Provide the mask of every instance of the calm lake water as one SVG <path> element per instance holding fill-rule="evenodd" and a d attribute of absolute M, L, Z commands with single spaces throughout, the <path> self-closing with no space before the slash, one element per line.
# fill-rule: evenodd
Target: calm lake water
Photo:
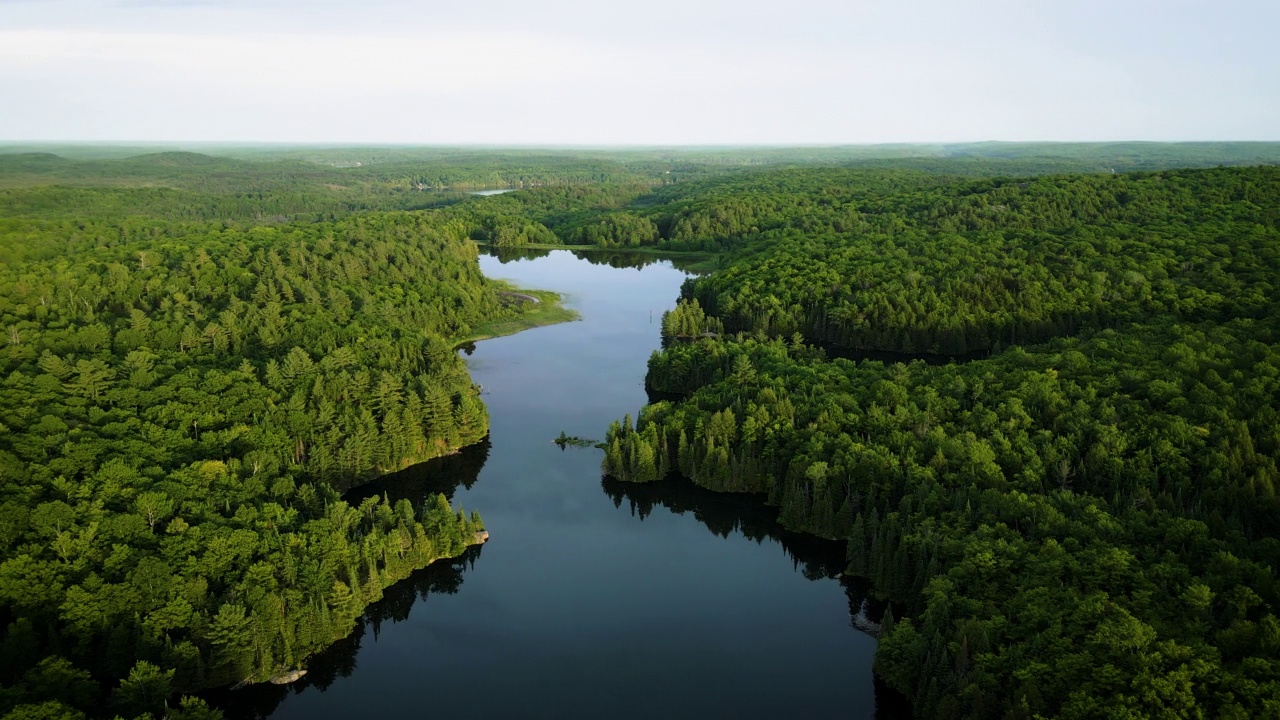
<path fill-rule="evenodd" d="M 643 381 L 648 355 L 659 346 L 660 314 L 673 306 L 685 273 L 664 262 L 638 269 L 609 267 L 559 250 L 534 259 L 480 259 L 485 275 L 563 293 L 582 320 L 478 343 L 467 361 L 491 414 L 490 440 L 452 457 L 420 465 L 355 491 L 419 499 L 429 492 L 447 492 L 456 504 L 480 511 L 493 538 L 458 561 L 438 563 L 391 589 L 353 636 L 310 662 L 310 674 L 291 688 L 254 687 L 211 697 L 233 717 L 340 718 L 375 716 L 562 717 L 876 717 L 876 689 L 871 669 L 875 640 L 854 625 L 863 622 L 863 588 L 834 577 L 845 566 L 843 545 L 786 533 L 775 524 L 773 511 L 754 498 L 711 494 L 679 480 L 644 487 L 600 479 L 600 449 L 561 449 L 551 442 L 560 432 L 600 440 L 610 421 L 637 410 L 647 401 Z M 892 714 L 882 692 L 880 718 Z"/>

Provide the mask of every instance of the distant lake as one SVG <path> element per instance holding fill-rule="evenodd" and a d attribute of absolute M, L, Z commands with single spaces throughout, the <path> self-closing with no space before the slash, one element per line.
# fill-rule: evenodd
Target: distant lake
<path fill-rule="evenodd" d="M 490 189 L 474 191 L 469 191 L 469 194 L 481 196 L 485 196 L 498 195 L 516 190 L 516 188 L 506 188 L 502 189 Z"/>
<path fill-rule="evenodd" d="M 480 510 L 493 539 L 456 560 L 440 562 L 388 590 L 386 598 L 370 608 L 354 635 L 308 662 L 309 675 L 292 687 L 256 686 L 210 697 L 230 718 L 477 717 L 487 718 L 824 717 L 867 718 L 893 716 L 871 673 L 876 639 L 863 630 L 884 608 L 866 600 L 866 586 L 835 577 L 846 565 L 844 544 L 790 533 L 776 525 L 776 513 L 757 497 L 709 493 L 679 478 L 643 486 L 601 479 L 599 449 L 560 448 L 551 442 L 560 432 L 601 441 L 609 422 L 637 412 L 647 400 L 643 382 L 648 357 L 660 344 L 660 315 L 674 306 L 686 274 L 664 261 L 638 268 L 594 264 L 565 250 L 530 258 L 481 256 L 483 273 L 525 287 L 561 291 L 583 320 L 476 343 L 466 360 L 491 415 L 491 436 L 485 443 L 378 480 L 351 493 L 414 499 L 442 490 L 468 510 Z"/>

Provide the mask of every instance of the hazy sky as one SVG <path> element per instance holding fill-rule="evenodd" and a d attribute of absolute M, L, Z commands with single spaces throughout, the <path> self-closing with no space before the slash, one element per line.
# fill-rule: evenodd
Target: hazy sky
<path fill-rule="evenodd" d="M 858 143 L 987 140 L 1280 140 L 1280 0 L 972 0 L 931 1 L 713 0 L 448 0 L 0 0 L 0 139 L 535 144 L 633 144 Z"/>

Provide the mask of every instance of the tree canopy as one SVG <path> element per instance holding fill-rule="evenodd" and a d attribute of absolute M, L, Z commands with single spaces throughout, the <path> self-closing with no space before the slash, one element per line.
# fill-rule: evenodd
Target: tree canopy
<path fill-rule="evenodd" d="M 170 694 L 273 676 L 350 632 L 362 610 L 388 586 L 438 558 L 457 556 L 484 525 L 440 496 L 415 502 L 370 497 L 352 505 L 339 493 L 368 478 L 475 443 L 487 434 L 487 414 L 452 344 L 482 323 L 519 314 L 480 273 L 466 223 L 442 214 L 395 213 L 355 214 L 336 221 L 242 226 L 104 213 L 55 218 L 42 211 L 0 219 L 0 320 L 5 342 L 0 379 L 0 642 L 0 712 L 39 713 L 48 702 L 67 713 L 181 716 L 205 711 L 197 700 L 165 706 Z M 76 191 L 113 198 L 116 190 Z"/>
<path fill-rule="evenodd" d="M 881 627 L 876 673 L 912 699 L 919 717 L 1265 717 L 1280 714 L 1280 497 L 1280 310 L 1273 285 L 1280 274 L 1280 174 L 1273 167 L 947 183 L 931 187 L 890 187 L 853 209 L 793 202 L 744 238 L 724 269 L 687 283 L 681 305 L 663 321 L 666 347 L 649 360 L 648 386 L 670 397 L 611 427 L 603 470 L 619 480 L 647 483 L 675 471 L 712 490 L 764 493 L 788 527 L 848 542 L 849 572 L 868 578 L 893 608 Z M 981 351 L 983 358 L 951 364 L 833 359 L 812 340 L 841 349 L 871 348 L 920 356 Z M 831 182 L 815 170 L 773 179 L 778 184 Z M 705 332 L 715 322 L 737 334 Z"/>

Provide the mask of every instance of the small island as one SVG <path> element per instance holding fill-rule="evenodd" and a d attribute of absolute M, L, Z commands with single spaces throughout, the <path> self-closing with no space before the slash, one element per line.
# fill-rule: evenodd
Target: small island
<path fill-rule="evenodd" d="M 563 450 L 569 447 L 580 448 L 601 447 L 600 442 L 575 436 L 569 436 L 562 430 L 558 437 L 551 441 Z"/>

